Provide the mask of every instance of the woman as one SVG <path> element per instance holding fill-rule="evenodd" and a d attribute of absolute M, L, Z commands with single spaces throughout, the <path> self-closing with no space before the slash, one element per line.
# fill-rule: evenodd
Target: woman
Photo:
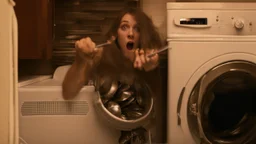
<path fill-rule="evenodd" d="M 103 48 L 95 48 L 96 44 L 88 37 L 80 40 L 75 43 L 76 53 L 76 59 L 67 73 L 63 83 L 63 97 L 66 99 L 71 99 L 75 97 L 85 83 L 92 79 L 96 79 L 98 77 L 105 77 L 107 76 L 114 80 L 129 84 L 132 84 L 136 81 L 142 81 L 147 83 L 153 92 L 155 105 L 161 105 L 162 96 L 161 91 L 161 79 L 158 66 L 160 57 L 157 54 L 150 58 L 146 56 L 152 53 L 163 46 L 161 39 L 151 19 L 144 13 L 138 9 L 129 8 L 122 11 L 115 21 L 107 34 L 107 38 L 115 37 L 114 45 L 112 44 Z M 162 113 L 161 108 L 156 106 L 156 115 Z M 161 136 L 162 126 L 157 126 L 157 131 Z M 161 124 L 162 117 L 159 117 L 155 122 Z M 163 142 L 160 135 L 157 142 Z"/>

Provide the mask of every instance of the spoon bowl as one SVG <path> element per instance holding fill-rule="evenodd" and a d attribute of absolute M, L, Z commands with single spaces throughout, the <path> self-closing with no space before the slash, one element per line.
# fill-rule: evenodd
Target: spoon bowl
<path fill-rule="evenodd" d="M 121 117 L 121 108 L 118 104 L 118 103 L 111 101 L 110 100 L 107 104 L 107 108 L 109 112 L 110 112 L 114 115 L 118 117 Z"/>
<path fill-rule="evenodd" d="M 125 91 L 121 92 L 121 94 L 116 96 L 115 101 L 118 102 L 122 102 L 128 100 L 129 98 L 133 96 L 133 92 L 131 91 Z"/>

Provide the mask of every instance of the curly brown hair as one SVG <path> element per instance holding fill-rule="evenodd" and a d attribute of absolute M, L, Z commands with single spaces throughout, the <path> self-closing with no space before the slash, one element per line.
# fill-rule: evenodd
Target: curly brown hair
<path fill-rule="evenodd" d="M 129 8 L 124 8 L 114 21 L 112 24 L 112 25 L 106 35 L 109 39 L 112 36 L 117 36 L 117 32 L 121 22 L 121 20 L 125 14 L 130 14 L 134 17 L 137 22 L 139 29 L 140 33 L 139 48 L 145 48 L 154 49 L 163 47 L 163 41 L 162 41 L 157 29 L 153 23 L 151 18 L 142 11 L 141 9 L 137 8 L 133 8 L 127 7 Z M 116 43 L 118 47 L 118 43 L 116 41 Z"/>

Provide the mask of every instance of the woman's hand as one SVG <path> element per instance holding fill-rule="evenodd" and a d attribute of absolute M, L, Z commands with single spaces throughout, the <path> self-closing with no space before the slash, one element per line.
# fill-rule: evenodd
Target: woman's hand
<path fill-rule="evenodd" d="M 79 63 L 87 63 L 91 65 L 97 65 L 99 62 L 102 56 L 103 49 L 101 48 L 94 48 L 96 47 L 95 43 L 90 39 L 92 38 L 87 37 L 86 38 L 82 38 L 81 40 L 76 41 L 75 45 L 76 53 L 76 61 Z"/>
<path fill-rule="evenodd" d="M 149 58 L 148 55 L 154 52 L 154 50 L 150 49 L 142 50 L 144 49 L 137 49 L 136 51 L 135 49 L 135 53 L 134 68 L 136 68 L 141 70 L 144 69 L 146 71 L 150 71 L 154 69 L 158 66 L 159 61 L 159 57 L 158 54 L 156 54 L 153 56 Z"/>

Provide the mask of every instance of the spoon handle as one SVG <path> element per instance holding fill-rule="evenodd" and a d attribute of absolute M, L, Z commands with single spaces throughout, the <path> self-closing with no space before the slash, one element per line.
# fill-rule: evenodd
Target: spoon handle
<path fill-rule="evenodd" d="M 148 55 L 149 58 L 153 57 L 155 55 L 168 49 L 170 48 L 167 46 L 166 46 L 162 48 L 153 53 Z"/>
<path fill-rule="evenodd" d="M 103 47 L 104 46 L 112 44 L 115 40 L 116 38 L 117 37 L 113 36 L 108 40 L 107 41 L 107 42 L 100 44 L 96 45 L 95 49 L 96 48 Z"/>
<path fill-rule="evenodd" d="M 97 48 L 105 46 L 110 44 L 112 43 L 107 42 L 100 44 L 96 45 L 95 49 L 96 48 Z"/>

